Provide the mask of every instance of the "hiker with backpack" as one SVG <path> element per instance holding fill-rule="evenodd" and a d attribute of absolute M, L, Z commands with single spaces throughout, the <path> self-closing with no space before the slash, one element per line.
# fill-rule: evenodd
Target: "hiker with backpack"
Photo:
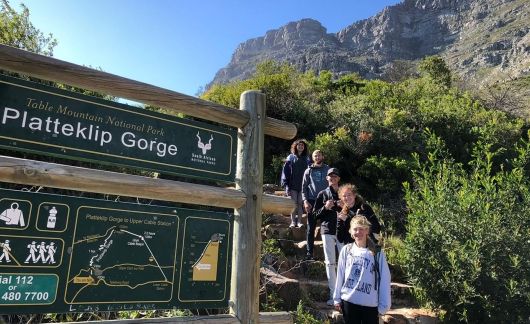
<path fill-rule="evenodd" d="M 390 273 L 386 257 L 381 248 L 372 241 L 369 236 L 371 224 L 365 216 L 358 215 L 352 218 L 350 223 L 349 232 L 354 242 L 344 246 L 339 255 L 336 284 L 333 298 L 335 310 L 342 311 L 345 324 L 378 324 L 378 314 L 385 314 L 391 307 Z"/>
<path fill-rule="evenodd" d="M 281 180 L 281 184 L 285 189 L 286 195 L 290 197 L 295 203 L 295 208 L 291 214 L 291 221 L 290 228 L 302 226 L 301 221 L 304 208 L 304 203 L 302 197 L 302 184 L 304 173 L 307 168 L 311 164 L 311 160 L 308 154 L 308 149 L 307 142 L 301 138 L 292 143 L 289 156 L 287 157 L 282 169 Z"/>
<path fill-rule="evenodd" d="M 373 210 L 370 205 L 366 203 L 362 196 L 359 195 L 356 185 L 350 184 L 344 184 L 339 189 L 339 196 L 341 200 L 342 209 L 337 218 L 337 238 L 340 243 L 345 244 L 350 243 L 354 241 L 350 233 L 350 225 L 351 219 L 357 215 L 362 215 L 366 217 L 371 224 L 370 237 L 377 244 L 381 228 L 381 226 Z"/>

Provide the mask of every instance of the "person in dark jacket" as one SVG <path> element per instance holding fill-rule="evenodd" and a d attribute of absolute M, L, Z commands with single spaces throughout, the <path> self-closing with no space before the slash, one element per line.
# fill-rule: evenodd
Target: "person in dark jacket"
<path fill-rule="evenodd" d="M 338 194 L 340 175 L 338 168 L 330 168 L 327 173 L 326 179 L 328 180 L 329 187 L 319 192 L 316 199 L 314 209 L 315 219 L 320 221 L 321 224 L 320 229 L 323 243 L 326 271 L 330 293 L 330 297 L 327 303 L 329 306 L 333 306 L 333 297 L 336 281 L 336 269 L 337 261 L 336 247 L 339 253 L 342 248 L 342 244 L 337 241 L 336 233 L 337 215 L 341 210 Z"/>
<path fill-rule="evenodd" d="M 314 206 L 318 193 L 326 188 L 328 185 L 326 178 L 329 166 L 323 162 L 324 160 L 324 156 L 320 150 L 315 150 L 312 154 L 313 164 L 305 171 L 302 186 L 302 197 L 307 217 L 307 231 L 306 235 L 307 243 L 307 249 L 306 260 L 313 260 L 313 252 L 316 224 L 316 220 L 314 217 Z"/>
<path fill-rule="evenodd" d="M 291 223 L 290 227 L 300 227 L 303 210 L 302 187 L 303 176 L 305 171 L 311 163 L 311 161 L 308 155 L 308 149 L 306 141 L 302 139 L 300 139 L 293 142 L 291 146 L 291 152 L 286 160 L 282 170 L 281 180 L 281 184 L 285 187 L 286 195 L 295 201 L 296 206 L 291 215 Z"/>
<path fill-rule="evenodd" d="M 373 210 L 358 193 L 357 187 L 352 184 L 344 184 L 339 189 L 339 196 L 341 200 L 342 209 L 338 215 L 337 222 L 337 238 L 340 243 L 345 244 L 352 243 L 353 240 L 349 232 L 351 219 L 357 215 L 365 216 L 371 224 L 370 238 L 377 244 L 379 236 L 381 230 L 381 226 Z"/>

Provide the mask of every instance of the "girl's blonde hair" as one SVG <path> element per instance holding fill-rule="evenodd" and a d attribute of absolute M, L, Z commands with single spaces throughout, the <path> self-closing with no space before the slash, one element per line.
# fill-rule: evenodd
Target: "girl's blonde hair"
<path fill-rule="evenodd" d="M 349 190 L 353 193 L 356 194 L 358 193 L 357 187 L 353 184 L 348 183 L 341 186 L 340 187 L 338 191 L 339 197 L 341 197 L 344 192 L 344 191 Z"/>
<path fill-rule="evenodd" d="M 358 228 L 358 226 L 367 228 L 371 228 L 371 224 L 372 225 L 365 216 L 361 215 L 356 215 L 358 216 L 353 217 L 350 222 L 350 233 L 356 225 Z"/>
<path fill-rule="evenodd" d="M 371 230 L 371 224 L 365 216 L 360 215 L 356 215 L 351 219 L 350 224 L 349 233 L 352 234 L 354 233 L 353 229 L 356 227 L 363 227 L 367 228 Z M 377 246 L 375 243 L 367 233 L 367 248 L 371 251 L 373 255 L 375 255 L 377 251 Z"/>

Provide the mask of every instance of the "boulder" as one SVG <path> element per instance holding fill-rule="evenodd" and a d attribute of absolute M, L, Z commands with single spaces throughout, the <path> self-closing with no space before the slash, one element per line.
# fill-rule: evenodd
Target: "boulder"
<path fill-rule="evenodd" d="M 409 324 L 436 324 L 440 322 L 434 312 L 424 309 L 402 308 L 398 308 L 396 309 L 392 309 L 385 314 L 382 318 L 384 323 L 393 324 L 402 324 L 400 323 Z"/>
<path fill-rule="evenodd" d="M 266 288 L 264 292 L 271 293 L 273 290 L 281 298 L 282 302 L 282 310 L 296 310 L 298 303 L 301 298 L 301 293 L 300 286 L 298 280 L 288 278 L 277 273 L 269 269 L 263 268 L 260 269 L 261 279 L 261 286 Z"/>
<path fill-rule="evenodd" d="M 287 227 L 289 226 L 290 222 L 290 217 L 289 217 L 282 215 L 274 214 L 270 214 L 268 215 L 264 215 L 263 220 L 264 224 L 269 225 L 267 224 L 272 224 L 283 225 Z"/>
<path fill-rule="evenodd" d="M 292 239 L 292 233 L 291 229 L 281 224 L 270 224 L 265 226 L 265 236 L 269 239 Z"/>

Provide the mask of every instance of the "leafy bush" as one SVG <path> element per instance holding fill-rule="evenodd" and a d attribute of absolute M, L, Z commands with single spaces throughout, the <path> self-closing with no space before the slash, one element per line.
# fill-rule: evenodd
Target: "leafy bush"
<path fill-rule="evenodd" d="M 260 311 L 265 312 L 274 312 L 281 311 L 282 309 L 282 305 L 284 302 L 281 297 L 280 297 L 276 291 L 267 291 L 267 289 L 264 289 L 266 295 L 265 296 L 265 301 L 261 303 L 260 304 Z"/>
<path fill-rule="evenodd" d="M 306 307 L 303 302 L 304 301 L 299 301 L 296 313 L 294 313 L 294 323 L 297 324 L 318 324 L 327 323 L 329 324 L 329 321 L 324 322 L 316 318 L 309 312 L 308 312 Z"/>
<path fill-rule="evenodd" d="M 406 251 L 405 244 L 401 238 L 397 236 L 385 236 L 383 240 L 383 248 L 387 258 L 388 263 L 391 269 L 392 281 L 395 282 L 406 282 Z"/>
<path fill-rule="evenodd" d="M 270 165 L 267 166 L 269 167 L 264 168 L 264 178 L 263 183 L 280 185 L 280 178 L 283 165 L 285 163 L 285 159 L 287 155 L 286 153 L 285 156 L 275 155 L 272 156 Z"/>
<path fill-rule="evenodd" d="M 279 243 L 277 239 L 267 239 L 263 241 L 262 246 L 262 255 L 269 255 L 278 258 L 284 257 L 284 255 L 282 251 Z"/>
<path fill-rule="evenodd" d="M 387 193 L 394 194 L 402 192 L 402 183 L 411 179 L 411 161 L 402 158 L 390 157 L 380 156 L 371 156 L 366 161 L 358 170 L 359 175 L 369 180 L 372 186 L 374 186 L 379 193 Z"/>
<path fill-rule="evenodd" d="M 239 106 L 239 95 L 247 89 L 260 89 L 267 95 L 267 115 L 276 118 L 294 123 L 298 128 L 298 137 L 308 139 L 311 149 L 323 149 L 326 163 L 341 169 L 341 182 L 355 182 L 361 189 L 363 195 L 369 200 L 385 204 L 401 205 L 403 197 L 401 182 L 410 180 L 411 153 L 418 153 L 422 160 L 426 159 L 427 139 L 423 132 L 429 129 L 444 140 L 452 157 L 467 168 L 470 160 L 473 145 L 479 138 L 478 128 L 487 133 L 493 149 L 510 148 L 520 138 L 524 125 L 522 120 L 511 117 L 503 112 L 489 109 L 469 94 L 451 86 L 451 72 L 440 57 L 428 57 L 420 65 L 421 77 L 412 77 L 396 83 L 390 83 L 379 80 L 364 80 L 355 74 L 346 75 L 334 80 L 329 71 L 322 71 L 317 75 L 311 72 L 300 73 L 291 65 L 269 61 L 259 64 L 254 75 L 249 79 L 222 85 L 215 85 L 203 94 L 203 98 L 234 107 Z M 264 152 L 265 175 L 268 182 L 277 183 L 281 166 L 280 159 L 286 157 L 292 141 L 266 137 Z M 498 166 L 503 161 L 514 157 L 514 150 L 505 150 L 494 157 L 494 165 Z"/>
<path fill-rule="evenodd" d="M 477 323 L 527 323 L 530 313 L 530 197 L 530 181 L 527 173 L 530 154 L 530 143 L 526 142 L 516 147 L 518 156 L 505 162 L 497 171 L 493 169 L 493 159 L 500 152 L 492 149 L 492 144 L 481 139 L 473 149 L 473 158 L 467 168 L 451 159 L 441 139 L 431 135 L 428 142 L 429 152 L 427 163 L 421 164 L 416 156 L 418 168 L 414 175 L 414 186 L 405 184 L 406 200 L 409 210 L 407 229 L 408 233 L 405 241 L 407 270 L 420 301 L 445 310 L 448 322 L 459 321 Z"/>

